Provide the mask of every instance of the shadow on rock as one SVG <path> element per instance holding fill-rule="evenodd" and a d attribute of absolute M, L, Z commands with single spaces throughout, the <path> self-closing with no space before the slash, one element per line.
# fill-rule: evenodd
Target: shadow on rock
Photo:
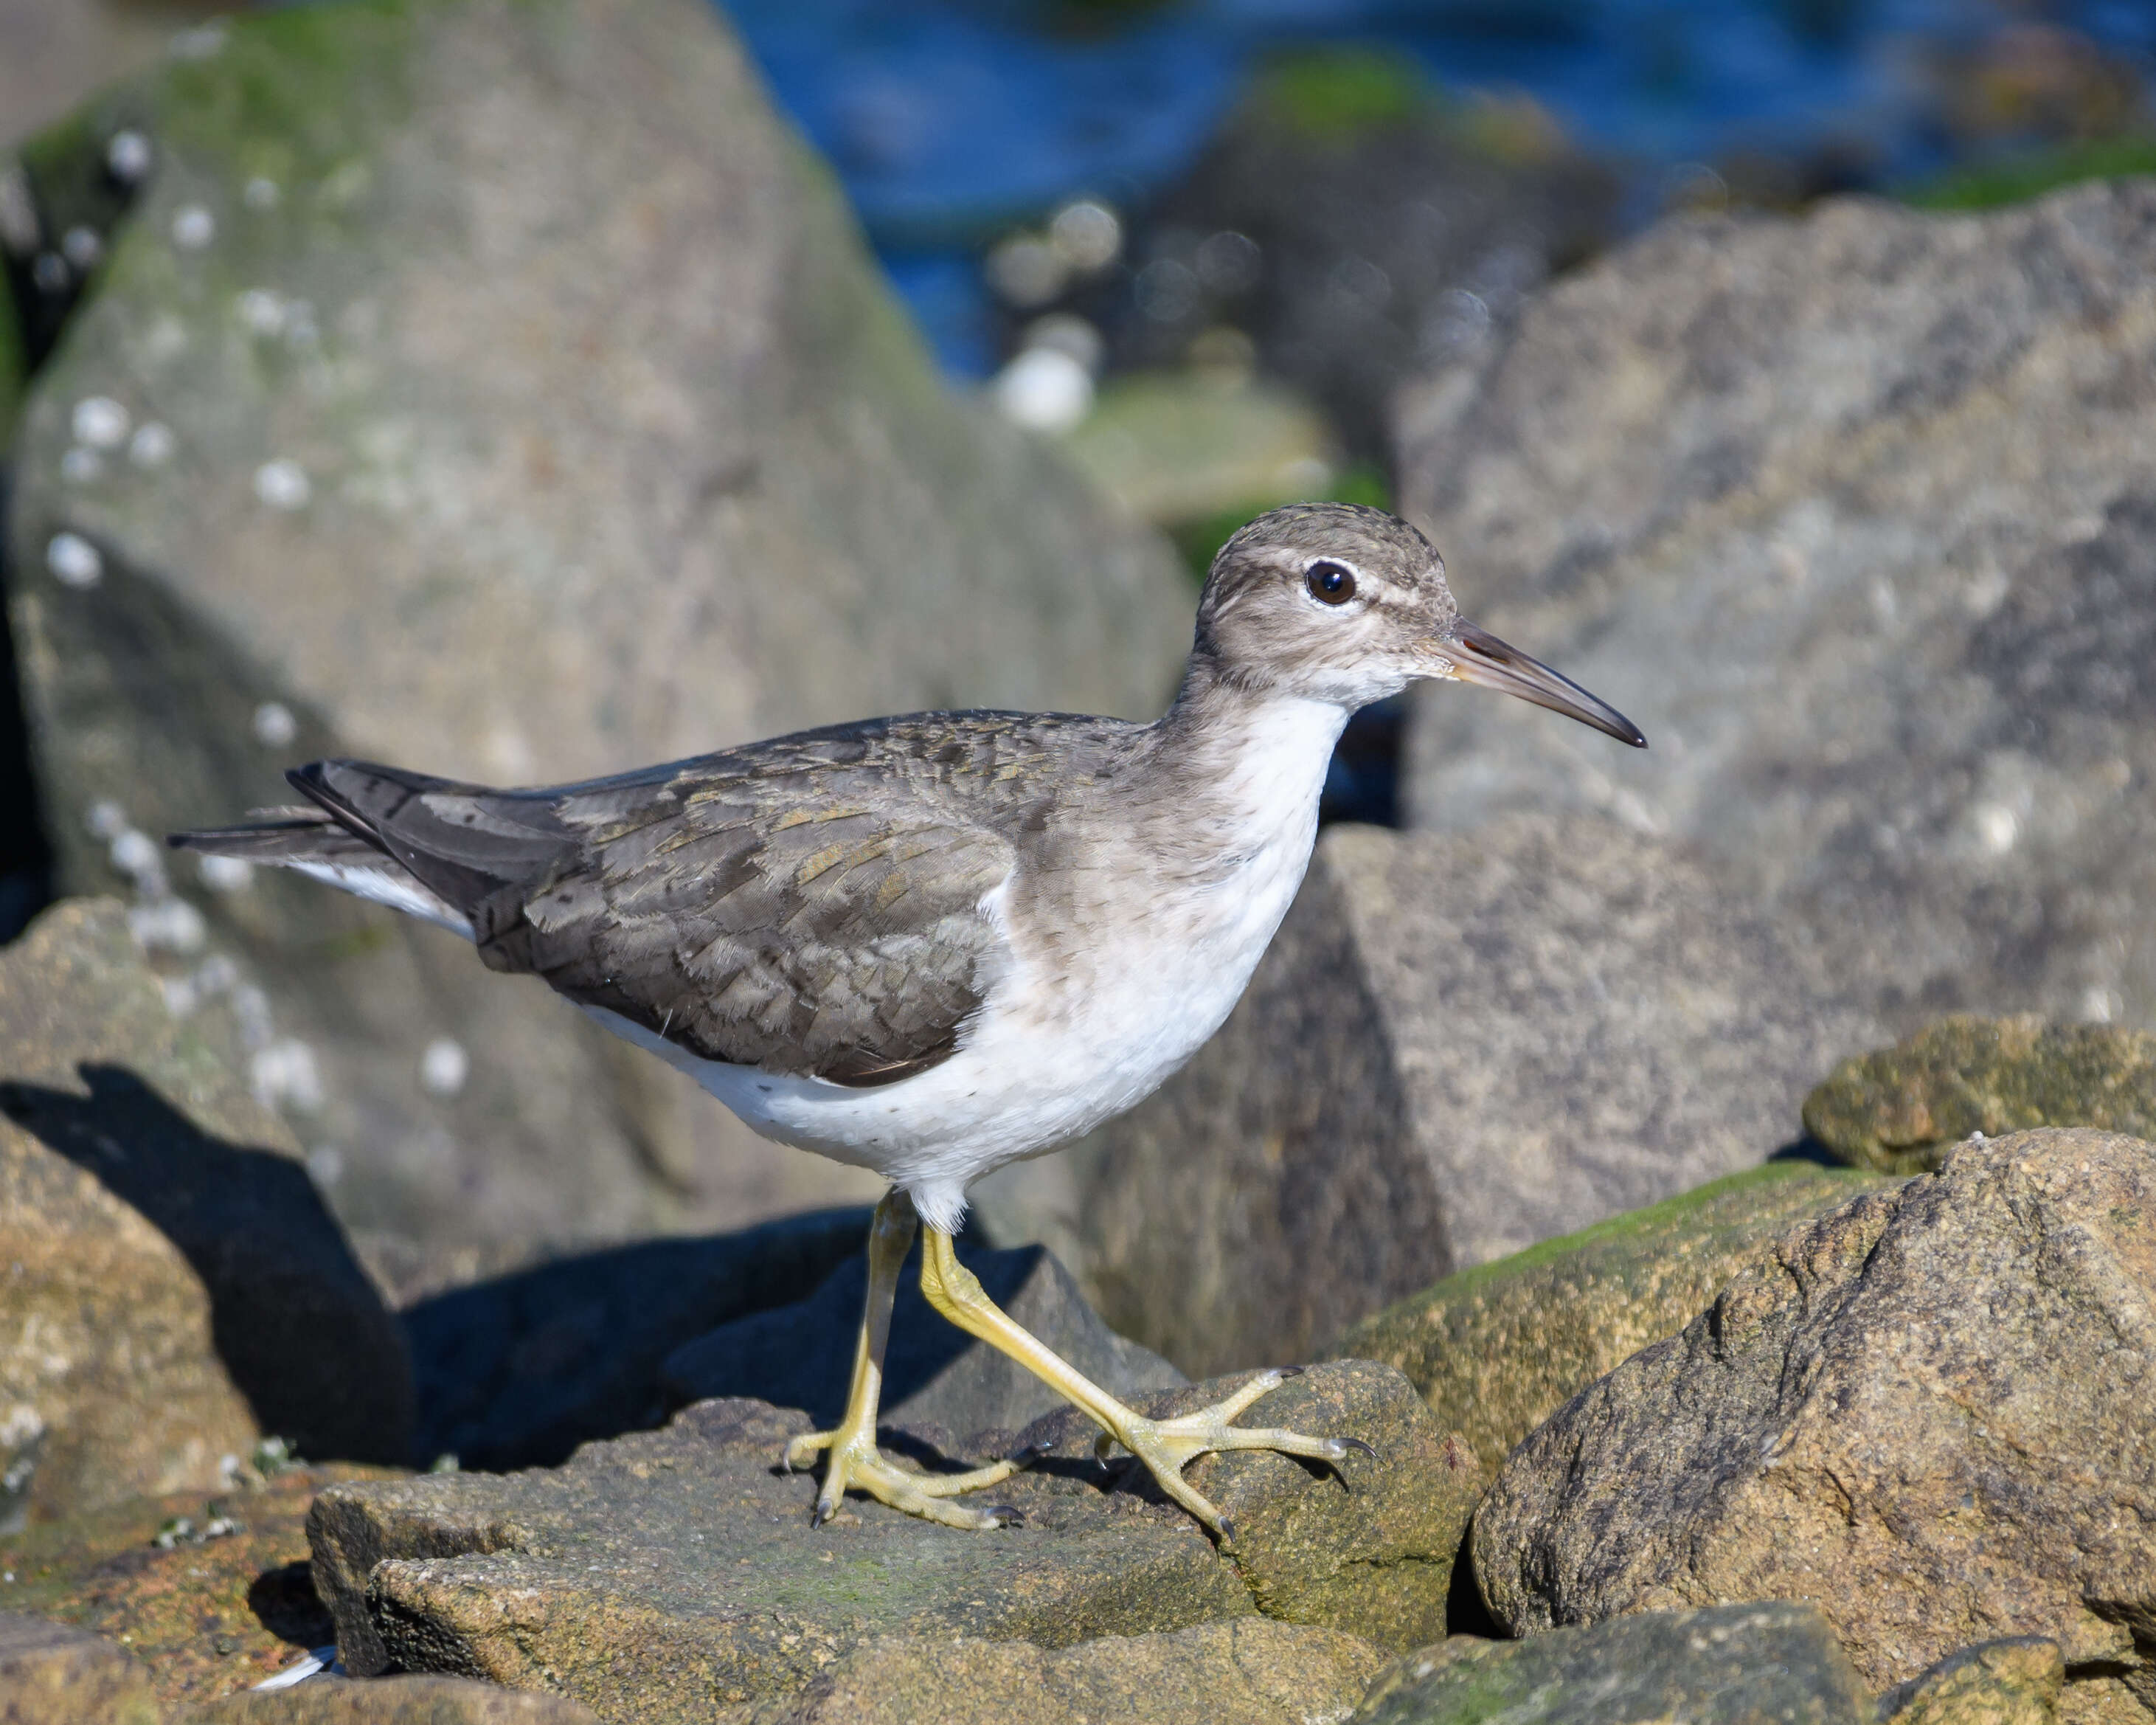
<path fill-rule="evenodd" d="M 803 1299 L 865 1245 L 870 1210 L 850 1207 L 808 1213 L 723 1236 L 649 1241 L 568 1257 L 424 1300 L 403 1314 L 417 1372 L 420 1413 L 415 1452 L 424 1462 L 447 1451 L 465 1465 L 494 1470 L 561 1464 L 580 1443 L 658 1426 L 676 1403 L 661 1387 L 661 1362 L 682 1344 L 733 1321 Z"/>
<path fill-rule="evenodd" d="M 733 1322 L 681 1348 L 665 1362 L 665 1375 L 675 1403 L 713 1397 L 746 1397 L 807 1411 L 820 1429 L 834 1425 L 843 1413 L 866 1285 L 865 1259 L 860 1256 L 837 1269 L 809 1299 Z M 917 1245 L 901 1272 L 886 1357 L 880 1415 L 885 1424 L 928 1429 L 960 1439 L 990 1432 L 1014 1433 L 1065 1405 L 1058 1395 L 1007 1357 L 974 1341 L 932 1310 L 919 1290 Z M 1112 1331 L 1087 1302 L 1070 1274 L 1046 1248 L 1033 1245 L 996 1252 L 961 1239 L 957 1254 L 998 1305 L 1092 1380 L 1118 1397 L 1180 1386 L 1188 1380 L 1165 1359 Z"/>
<path fill-rule="evenodd" d="M 230 1142 L 204 1132 L 134 1073 L 116 1065 L 85 1063 L 78 1069 L 88 1096 L 26 1081 L 0 1084 L 0 1113 L 88 1174 L 157 1227 L 189 1262 L 210 1297 L 214 1348 L 265 1431 L 285 1436 L 302 1455 L 366 1460 L 402 1461 L 413 1423 L 413 1393 L 401 1337 L 302 1166 L 290 1156 Z"/>

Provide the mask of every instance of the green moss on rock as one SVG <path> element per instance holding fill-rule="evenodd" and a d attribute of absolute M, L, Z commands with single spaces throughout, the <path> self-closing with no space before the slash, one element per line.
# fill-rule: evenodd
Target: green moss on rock
<path fill-rule="evenodd" d="M 1486 1465 L 1494 1462 L 1573 1395 L 1643 1347 L 1681 1330 L 1763 1244 L 1887 1182 L 1880 1176 L 1794 1161 L 1769 1163 L 1455 1274 L 1355 1326 L 1339 1340 L 1337 1352 L 1394 1365 L 1416 1386 L 1441 1427 L 1462 1432 Z"/>
<path fill-rule="evenodd" d="M 1951 1146 L 1979 1132 L 1989 1137 L 2045 1126 L 2085 1126 L 2156 1139 L 2156 1036 L 2111 1026 L 2054 1024 L 2031 1015 L 1995 1019 L 1960 1016 L 1945 1018 L 1891 1048 L 1845 1061 L 1805 1099 L 1802 1119 L 1810 1135 L 1850 1164 L 1897 1174 L 1935 1169 Z"/>

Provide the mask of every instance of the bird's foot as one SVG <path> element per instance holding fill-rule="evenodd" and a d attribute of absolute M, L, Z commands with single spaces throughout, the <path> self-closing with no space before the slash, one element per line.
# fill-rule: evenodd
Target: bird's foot
<path fill-rule="evenodd" d="M 1240 1427 L 1229 1422 L 1301 1369 L 1292 1367 L 1264 1371 L 1221 1402 L 1186 1415 L 1156 1421 L 1127 1409 L 1096 1440 L 1096 1455 L 1105 1460 L 1111 1447 L 1118 1444 L 1148 1469 L 1163 1490 L 1229 1546 L 1235 1536 L 1234 1524 L 1182 1478 L 1182 1469 L 1202 1454 L 1238 1450 L 1266 1450 L 1338 1465 L 1353 1450 L 1374 1456 L 1373 1447 L 1358 1439 L 1312 1437 L 1282 1429 Z"/>
<path fill-rule="evenodd" d="M 872 1431 L 839 1431 L 808 1434 L 791 1440 L 783 1460 L 789 1472 L 808 1468 L 819 1451 L 826 1454 L 825 1474 L 814 1512 L 814 1525 L 821 1526 L 836 1516 L 847 1491 L 857 1491 L 903 1512 L 955 1527 L 978 1531 L 1017 1524 L 1024 1519 L 1019 1511 L 1008 1506 L 993 1505 L 977 1509 L 947 1500 L 995 1485 L 1019 1470 L 1018 1460 L 1002 1460 L 967 1472 L 951 1475 L 921 1474 L 897 1467 L 880 1455 Z"/>

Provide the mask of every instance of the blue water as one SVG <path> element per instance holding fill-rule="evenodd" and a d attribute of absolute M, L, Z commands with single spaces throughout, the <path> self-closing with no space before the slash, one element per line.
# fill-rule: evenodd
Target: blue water
<path fill-rule="evenodd" d="M 1382 44 L 1413 55 L 1445 87 L 1523 90 L 1551 111 L 1579 143 L 1620 162 L 1642 183 L 1685 162 L 1716 161 L 1737 150 L 1796 156 L 1827 144 L 1853 151 L 1888 178 L 1936 167 L 1944 147 L 1910 68 L 1925 46 L 1966 44 L 2011 18 L 2040 17 L 2069 27 L 2143 69 L 2156 59 L 2156 3 L 2062 0 L 2046 9 L 1974 0 L 1186 0 L 1126 14 L 1120 24 L 1042 0 L 731 0 L 727 6 L 782 103 L 835 166 L 873 242 L 948 368 L 978 375 L 995 363 L 978 254 L 998 231 L 1080 191 L 1130 205 L 1184 171 L 1234 101 L 1256 60 L 1284 47 L 1348 41 Z"/>

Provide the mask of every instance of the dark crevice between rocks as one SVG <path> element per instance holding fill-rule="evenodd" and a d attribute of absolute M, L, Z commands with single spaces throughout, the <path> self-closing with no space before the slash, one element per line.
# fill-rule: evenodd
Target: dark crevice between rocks
<path fill-rule="evenodd" d="M 1342 821 L 1399 826 L 1398 796 L 1400 758 L 1409 709 L 1406 696 L 1396 696 L 1365 708 L 1352 716 L 1344 729 L 1330 764 L 1320 801 L 1320 826 Z"/>
<path fill-rule="evenodd" d="M 39 800 L 8 607 L 0 601 L 0 945 L 13 940 L 52 898 L 54 859 Z M 8 470 L 0 466 L 0 600 L 11 590 L 15 576 L 8 557 L 11 487 Z"/>
<path fill-rule="evenodd" d="M 1473 1524 L 1471 1517 L 1455 1555 L 1445 1609 L 1445 1622 L 1447 1635 L 1470 1635 L 1490 1639 L 1508 1639 L 1507 1633 L 1491 1612 L 1476 1580 L 1472 1554 Z"/>

